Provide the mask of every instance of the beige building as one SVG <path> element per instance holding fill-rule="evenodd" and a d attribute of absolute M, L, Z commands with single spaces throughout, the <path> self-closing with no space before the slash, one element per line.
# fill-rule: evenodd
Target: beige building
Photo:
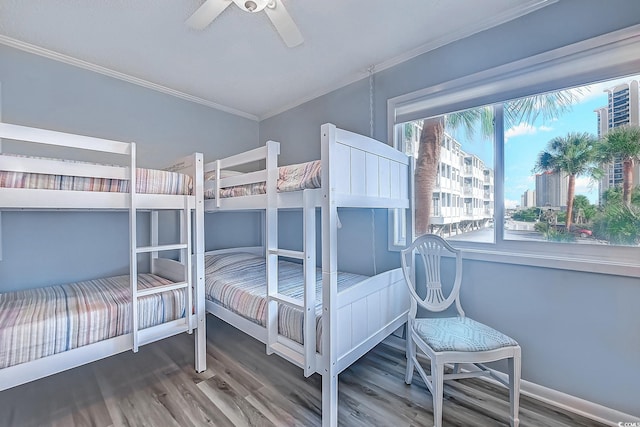
<path fill-rule="evenodd" d="M 443 137 L 437 179 L 433 194 L 431 221 L 432 232 L 437 233 L 454 234 L 480 228 L 488 225 L 494 214 L 494 172 L 492 168 L 488 168 L 478 156 L 465 152 L 461 147 L 461 143 L 445 132 Z M 405 152 L 417 157 L 421 122 L 414 122 L 404 125 L 412 130 L 404 132 L 403 138 L 405 146 Z"/>

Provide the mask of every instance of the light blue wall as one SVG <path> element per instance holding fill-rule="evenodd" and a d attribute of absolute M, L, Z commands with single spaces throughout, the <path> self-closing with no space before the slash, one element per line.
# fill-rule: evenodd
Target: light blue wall
<path fill-rule="evenodd" d="M 526 380 L 640 417 L 640 364 L 639 314 L 640 279 L 475 261 L 465 261 L 463 301 L 464 307 L 469 315 L 498 328 L 518 339 L 523 348 L 523 376 Z M 562 0 L 557 3 L 516 20 L 430 52 L 375 75 L 375 138 L 387 139 L 386 100 L 390 98 L 639 23 L 640 19 L 640 0 Z M 282 143 L 282 163 L 300 162 L 319 158 L 320 126 L 324 122 L 369 135 L 369 82 L 365 79 L 260 122 L 260 141 L 275 140 Z M 376 266 L 398 266 L 398 255 L 381 249 L 386 243 L 386 212 L 377 210 L 375 240 L 369 228 L 370 211 L 345 215 L 339 257 L 343 267 L 372 272 L 371 254 L 375 243 Z M 349 231 L 349 221 L 354 229 Z"/>
<path fill-rule="evenodd" d="M 250 120 L 48 59 L 0 45 L 0 71 L 2 120 L 8 122 L 137 143 L 139 165 L 149 167 L 165 167 L 174 159 L 197 151 L 205 153 L 205 160 L 231 155 L 258 146 L 258 123 Z M 40 213 L 11 212 L 2 214 L 3 259 L 0 263 L 0 290 L 32 287 L 128 272 L 128 216 L 123 213 Z M 149 223 L 141 216 L 140 227 Z M 146 226 L 140 233 L 146 235 Z"/>
<path fill-rule="evenodd" d="M 262 230 L 261 221 L 261 214 L 253 212 L 219 212 L 205 214 L 205 249 L 208 251 L 227 248 L 240 247 L 261 246 L 261 241 Z"/>
<path fill-rule="evenodd" d="M 554 389 L 640 417 L 640 394 L 638 387 L 640 350 L 638 304 L 640 296 L 640 280 L 635 278 L 473 261 L 465 261 L 462 300 L 466 314 L 501 330 L 518 340 L 523 352 L 523 379 Z"/>

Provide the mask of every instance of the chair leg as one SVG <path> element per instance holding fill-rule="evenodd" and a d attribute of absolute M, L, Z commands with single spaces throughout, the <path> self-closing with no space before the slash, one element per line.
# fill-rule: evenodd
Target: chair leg
<path fill-rule="evenodd" d="M 416 353 L 416 345 L 411 335 L 411 331 L 409 330 L 407 335 L 406 344 L 406 351 L 407 363 L 405 377 L 405 384 L 411 384 L 414 371 L 414 360 Z"/>
<path fill-rule="evenodd" d="M 442 427 L 443 397 L 444 375 L 444 366 L 442 363 L 438 364 L 433 359 L 431 362 L 431 380 L 433 391 L 433 405 L 434 427 Z"/>
<path fill-rule="evenodd" d="M 453 373 L 458 374 L 460 371 L 460 365 L 459 363 L 455 363 L 453 369 Z"/>
<path fill-rule="evenodd" d="M 521 368 L 521 354 L 519 348 L 514 357 L 508 359 L 509 383 L 510 405 L 510 419 L 511 427 L 519 427 L 519 404 L 520 390 Z"/>

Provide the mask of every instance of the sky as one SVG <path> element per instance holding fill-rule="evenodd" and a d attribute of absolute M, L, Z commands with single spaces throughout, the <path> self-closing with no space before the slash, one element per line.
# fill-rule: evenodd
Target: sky
<path fill-rule="evenodd" d="M 640 75 L 622 79 L 612 80 L 584 87 L 583 91 L 578 97 L 578 102 L 572 106 L 571 110 L 554 120 L 544 122 L 540 119 L 530 123 L 520 123 L 505 130 L 505 208 L 513 208 L 521 204 L 521 196 L 527 189 L 535 191 L 535 174 L 532 170 L 539 154 L 544 150 L 550 140 L 558 136 L 565 136 L 570 132 L 587 132 L 597 136 L 597 117 L 594 110 L 607 105 L 607 95 L 603 90 L 611 87 L 621 82 L 625 82 L 635 79 L 640 79 Z M 475 154 L 483 160 L 488 167 L 493 167 L 494 162 L 492 142 L 478 137 L 471 141 L 463 134 L 457 132 L 452 136 L 462 143 L 462 147 L 465 152 Z M 579 176 L 576 180 L 576 195 L 581 194 L 587 196 L 592 203 L 597 203 L 598 195 L 598 184 L 587 177 Z"/>

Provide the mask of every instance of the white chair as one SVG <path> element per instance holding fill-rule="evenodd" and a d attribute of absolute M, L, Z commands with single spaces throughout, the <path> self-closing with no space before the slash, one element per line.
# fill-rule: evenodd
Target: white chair
<path fill-rule="evenodd" d="M 443 381 L 487 375 L 491 375 L 509 389 L 510 401 L 510 422 L 513 427 L 518 427 L 521 357 L 521 349 L 516 341 L 494 329 L 466 317 L 462 309 L 459 296 L 462 278 L 462 261 L 461 252 L 451 246 L 439 236 L 427 234 L 418 238 L 408 247 L 401 252 L 402 269 L 411 295 L 411 309 L 408 316 L 407 333 L 407 365 L 405 382 L 410 385 L 415 367 L 433 396 L 434 427 L 442 427 Z M 455 274 L 449 295 L 445 298 L 442 287 L 440 269 L 442 260 L 448 258 L 455 261 Z M 497 376 L 482 363 L 508 359 L 509 382 Z M 455 302 L 458 316 L 434 318 L 416 317 L 418 307 L 434 312 L 443 312 Z M 426 354 L 431 364 L 431 375 L 426 374 L 417 357 L 416 347 Z M 418 276 L 423 275 L 425 280 L 416 281 L 416 258 L 422 260 L 424 271 L 419 270 Z M 473 369 L 467 372 L 460 372 L 460 364 L 471 364 Z M 444 374 L 445 364 L 453 364 L 453 373 Z"/>

